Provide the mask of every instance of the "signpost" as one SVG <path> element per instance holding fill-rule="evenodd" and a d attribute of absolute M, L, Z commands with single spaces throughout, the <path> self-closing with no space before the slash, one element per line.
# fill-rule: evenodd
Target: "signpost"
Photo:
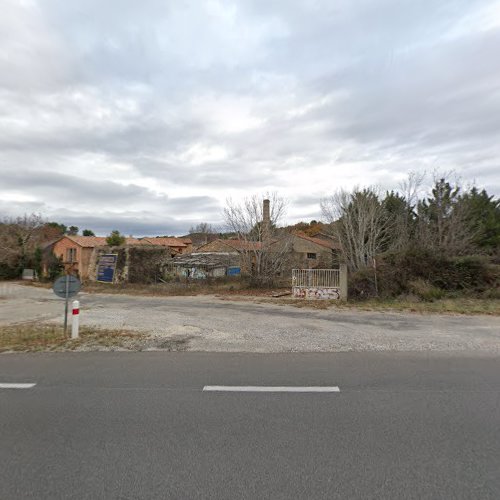
<path fill-rule="evenodd" d="M 113 283 L 114 276 L 116 268 L 118 254 L 104 254 L 99 257 L 97 268 L 97 281 L 107 283 Z"/>
<path fill-rule="evenodd" d="M 57 296 L 65 299 L 64 329 L 64 334 L 66 337 L 67 327 L 68 303 L 70 298 L 78 294 L 81 288 L 81 283 L 79 279 L 74 276 L 68 274 L 59 278 L 54 282 L 53 289 L 54 292 Z"/>

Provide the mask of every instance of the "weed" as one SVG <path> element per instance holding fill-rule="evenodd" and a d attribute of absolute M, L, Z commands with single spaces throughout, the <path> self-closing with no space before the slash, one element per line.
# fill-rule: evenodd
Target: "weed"
<path fill-rule="evenodd" d="M 62 327 L 53 325 L 28 323 L 24 324 L 0 327 L 0 352 L 13 351 L 34 352 L 44 350 L 56 351 L 61 350 L 72 350 L 86 348 L 115 348 L 136 349 L 147 335 L 125 330 L 114 330 L 80 327 L 80 338 L 73 340 L 64 335 Z"/>

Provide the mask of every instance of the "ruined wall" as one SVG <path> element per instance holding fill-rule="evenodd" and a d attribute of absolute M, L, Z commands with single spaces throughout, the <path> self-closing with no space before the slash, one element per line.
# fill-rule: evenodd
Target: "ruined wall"
<path fill-rule="evenodd" d="M 88 278 L 94 282 L 97 278 L 97 267 L 100 256 L 104 254 L 117 254 L 117 261 L 114 278 L 114 283 L 121 283 L 125 282 L 146 284 L 153 283 L 160 281 L 163 277 L 165 266 L 172 260 L 171 253 L 171 249 L 167 247 L 151 245 L 131 245 L 133 246 L 109 247 L 99 247 L 94 249 L 90 260 Z"/>
<path fill-rule="evenodd" d="M 128 262 L 128 282 L 133 283 L 154 283 L 163 279 L 165 266 L 172 261 L 171 250 L 167 247 L 158 247 L 138 246 L 128 248 L 129 259 Z"/>
<path fill-rule="evenodd" d="M 316 268 L 321 269 L 332 268 L 333 264 L 334 264 L 333 253 L 331 249 L 324 247 L 313 242 L 296 237 L 294 237 L 292 243 L 293 249 L 290 261 L 291 268 L 301 268 L 299 269 Z M 316 254 L 316 258 L 312 259 L 307 257 L 307 253 Z"/>
<path fill-rule="evenodd" d="M 340 288 L 336 288 L 306 287 L 292 287 L 292 293 L 293 297 L 297 298 L 310 299 L 332 299 L 337 300 L 341 298 L 341 293 Z"/>
<path fill-rule="evenodd" d="M 93 250 L 93 248 L 81 248 L 81 260 L 79 265 L 80 269 L 80 277 L 83 279 L 87 279 L 88 277 L 89 268 L 92 256 Z"/>
<path fill-rule="evenodd" d="M 91 256 L 89 260 L 88 277 L 90 281 L 97 281 L 97 268 L 100 256 L 104 254 L 117 254 L 117 262 L 114 277 L 114 282 L 124 282 L 128 281 L 128 251 L 130 247 L 127 246 L 117 247 L 102 246 L 104 247 L 95 247 L 92 252 Z"/>

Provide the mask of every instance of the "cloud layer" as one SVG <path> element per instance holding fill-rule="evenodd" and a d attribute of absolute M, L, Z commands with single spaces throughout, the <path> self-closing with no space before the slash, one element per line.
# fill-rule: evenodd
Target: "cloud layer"
<path fill-rule="evenodd" d="M 0 215 L 15 215 L 31 211 L 104 234 L 115 227 L 128 234 L 180 234 L 199 221 L 219 223 L 226 198 L 238 199 L 257 192 L 276 191 L 290 200 L 289 221 L 319 217 L 319 199 L 338 187 L 373 184 L 394 188 L 409 170 L 450 170 L 499 196 L 500 192 L 500 57 L 500 1 L 364 0 L 360 2 L 319 0 L 166 2 L 162 0 L 63 1 L 5 0 L 0 25 Z"/>

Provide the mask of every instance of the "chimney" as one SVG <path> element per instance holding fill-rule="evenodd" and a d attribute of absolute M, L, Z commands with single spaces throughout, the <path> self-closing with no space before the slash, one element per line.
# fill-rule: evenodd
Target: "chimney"
<path fill-rule="evenodd" d="M 264 241 L 268 240 L 270 237 L 271 228 L 270 209 L 270 200 L 268 199 L 264 199 L 263 202 L 263 215 L 262 240 Z"/>

